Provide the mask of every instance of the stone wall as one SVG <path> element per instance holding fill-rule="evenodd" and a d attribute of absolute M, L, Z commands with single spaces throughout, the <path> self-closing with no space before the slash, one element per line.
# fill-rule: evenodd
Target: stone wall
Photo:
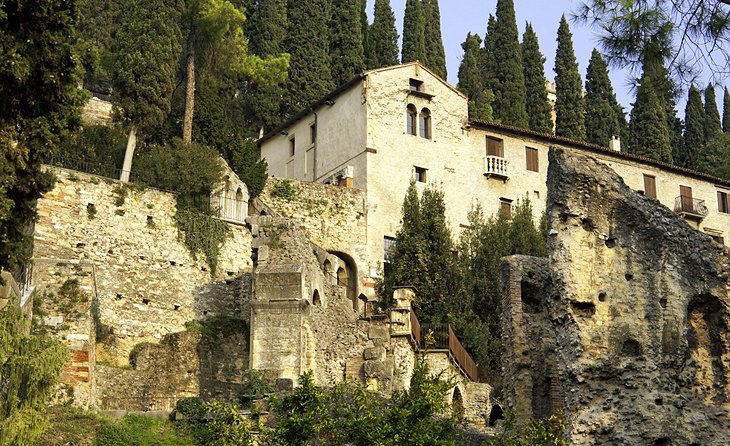
<path fill-rule="evenodd" d="M 512 405 L 536 408 L 545 407 L 544 394 L 534 392 L 534 373 L 525 375 L 524 367 L 556 364 L 551 375 L 542 378 L 561 382 L 552 394 L 561 399 L 570 425 L 567 437 L 571 444 L 723 445 L 730 430 L 730 300 L 727 293 L 730 262 L 726 248 L 692 227 L 666 207 L 630 189 L 616 173 L 595 159 L 553 148 L 550 155 L 548 209 L 550 225 L 549 284 L 534 294 L 543 311 L 530 314 L 547 332 L 546 339 L 536 340 L 538 327 L 520 331 L 519 306 L 526 307 L 525 293 L 516 294 L 517 278 L 528 276 L 537 264 L 512 258 L 506 267 L 512 297 L 505 309 L 505 335 L 515 337 L 507 347 L 511 362 L 506 362 L 505 374 L 523 365 L 522 377 L 505 383 Z M 525 349 L 538 350 L 524 356 Z M 538 278 L 533 284 L 546 283 Z"/>
<path fill-rule="evenodd" d="M 366 257 L 367 237 L 367 208 L 365 191 L 360 189 L 346 188 L 310 182 L 294 180 L 285 180 L 270 178 L 264 190 L 255 203 L 271 210 L 276 214 L 290 219 L 303 229 L 308 238 L 314 243 L 329 252 L 344 258 L 352 258 L 355 263 L 358 287 L 354 294 L 365 292 L 368 296 L 373 297 L 373 282 L 370 276 Z M 290 197 L 271 192 L 286 186 L 290 185 L 292 193 Z"/>
<path fill-rule="evenodd" d="M 115 181 L 55 168 L 58 179 L 56 186 L 38 202 L 39 219 L 36 224 L 34 256 L 35 262 L 80 261 L 92 263 L 95 269 L 95 289 L 98 297 L 100 329 L 108 335 L 98 341 L 98 360 L 117 365 L 128 365 L 128 353 L 139 342 L 158 342 L 164 335 L 184 330 L 184 322 L 221 314 L 248 319 L 247 299 L 240 296 L 249 292 L 250 281 L 239 277 L 251 271 L 250 234 L 244 226 L 230 224 L 231 236 L 221 249 L 217 274 L 213 278 L 203 258 L 194 259 L 181 241 L 174 222 L 175 198 L 172 194 L 149 188 L 141 189 Z M 34 274 L 34 283 L 42 283 L 50 279 L 42 270 Z"/>

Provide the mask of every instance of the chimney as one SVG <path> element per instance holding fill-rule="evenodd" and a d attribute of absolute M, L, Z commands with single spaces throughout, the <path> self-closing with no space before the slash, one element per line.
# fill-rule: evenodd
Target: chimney
<path fill-rule="evenodd" d="M 609 148 L 614 151 L 620 152 L 621 150 L 621 144 L 620 137 L 614 135 L 609 142 Z"/>

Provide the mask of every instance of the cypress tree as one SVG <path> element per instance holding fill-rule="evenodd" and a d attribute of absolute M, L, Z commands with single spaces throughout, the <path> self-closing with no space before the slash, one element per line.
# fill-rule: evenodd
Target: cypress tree
<path fill-rule="evenodd" d="M 371 69 L 395 65 L 399 64 L 398 53 L 398 35 L 395 24 L 395 17 L 389 0 L 375 0 L 374 9 L 374 19 L 373 23 L 368 30 L 368 48 L 367 67 Z"/>
<path fill-rule="evenodd" d="M 249 47 L 252 53 L 261 57 L 275 56 L 285 52 L 285 42 L 288 23 L 287 16 L 287 0 L 260 0 L 257 7 L 246 22 L 249 39 Z M 277 85 L 263 86 L 258 84 L 253 84 L 245 99 L 246 117 L 253 127 L 266 129 L 278 124 L 281 119 L 280 111 L 283 92 L 283 85 Z"/>
<path fill-rule="evenodd" d="M 331 91 L 334 87 L 331 69 L 329 24 L 331 11 L 331 0 L 298 0 L 289 2 L 288 33 L 285 47 L 291 55 L 289 70 L 289 77 L 285 87 L 285 97 L 283 103 L 283 110 L 284 118 L 291 116 Z"/>
<path fill-rule="evenodd" d="M 689 90 L 687 103 L 685 111 L 685 124 L 684 139 L 680 156 L 677 162 L 680 166 L 694 169 L 698 168 L 699 156 L 702 152 L 706 143 L 705 136 L 705 112 L 700 91 L 693 84 Z"/>
<path fill-rule="evenodd" d="M 670 77 L 668 71 L 664 65 L 661 51 L 656 43 L 650 43 L 644 47 L 644 72 L 650 77 L 656 93 L 665 110 L 670 137 L 670 144 L 672 148 L 673 158 L 676 162 L 681 156 L 683 140 L 681 120 L 677 117 L 676 104 L 677 89 Z"/>
<path fill-rule="evenodd" d="M 483 82 L 484 86 L 493 92 L 495 88 L 494 57 L 494 40 L 496 23 L 496 19 L 491 13 L 488 19 L 486 32 L 484 42 L 484 47 L 480 59 Z"/>
<path fill-rule="evenodd" d="M 730 94 L 726 86 L 724 90 L 723 107 L 723 118 L 722 122 L 723 126 L 723 131 L 726 133 L 730 133 Z"/>
<path fill-rule="evenodd" d="M 631 144 L 631 152 L 666 162 L 672 162 L 672 154 L 664 106 L 657 94 L 654 86 L 648 75 L 644 74 L 641 79 L 641 83 L 637 90 L 636 100 L 632 109 L 629 129 Z"/>
<path fill-rule="evenodd" d="M 362 18 L 358 3 L 351 0 L 332 0 L 332 16 L 330 28 L 331 36 L 330 51 L 332 66 L 332 77 L 335 85 L 340 85 L 352 79 L 355 75 L 365 70 L 365 60 L 362 31 Z"/>
<path fill-rule="evenodd" d="M 469 117 L 475 119 L 492 120 L 491 97 L 491 91 L 486 90 L 484 86 L 482 76 L 480 71 L 481 39 L 477 34 L 468 33 L 466 39 L 461 46 L 464 51 L 464 55 L 459 68 L 458 81 L 457 88 L 469 97 L 468 107 L 469 113 Z"/>
<path fill-rule="evenodd" d="M 586 138 L 585 119 L 585 106 L 582 91 L 582 84 L 577 61 L 573 51 L 572 37 L 567 20 L 563 14 L 558 31 L 557 42 L 558 42 L 554 69 L 556 74 L 555 82 L 556 86 L 556 135 L 564 137 L 582 140 Z"/>
<path fill-rule="evenodd" d="M 585 86 L 586 92 L 585 96 L 586 118 L 586 141 L 603 146 L 607 146 L 612 136 L 620 136 L 621 128 L 618 112 L 619 107 L 609 78 L 607 65 L 598 51 L 594 48 L 588 65 Z"/>
<path fill-rule="evenodd" d="M 704 105 L 705 111 L 705 142 L 709 142 L 713 140 L 722 133 L 722 127 L 721 120 L 717 105 L 714 85 L 709 84 L 705 90 L 705 101 Z"/>
<path fill-rule="evenodd" d="M 546 59 L 540 51 L 538 39 L 530 23 L 527 22 L 521 48 L 522 53 L 526 95 L 526 108 L 528 115 L 528 124 L 530 130 L 546 133 L 552 133 L 552 124 L 551 107 L 547 99 L 547 92 L 545 82 L 544 63 Z"/>
<path fill-rule="evenodd" d="M 363 54 L 365 67 L 369 66 L 368 65 L 369 50 L 368 37 L 369 26 L 367 14 L 367 0 L 359 0 L 359 7 L 361 34 L 362 38 L 363 50 Z"/>
<path fill-rule="evenodd" d="M 443 79 L 447 79 L 447 72 L 445 52 L 442 38 L 440 12 L 438 0 L 423 0 L 423 12 L 425 20 L 424 35 L 425 40 L 426 60 L 430 69 Z"/>
<path fill-rule="evenodd" d="M 418 60 L 427 65 L 425 38 L 425 18 L 420 0 L 406 0 L 404 16 L 403 29 L 402 58 L 401 59 L 402 63 L 410 62 Z"/>
<path fill-rule="evenodd" d="M 493 107 L 495 118 L 498 122 L 524 128 L 528 128 L 528 117 L 526 109 L 526 100 L 525 81 L 513 0 L 497 0 L 496 23 L 494 27 L 493 40 L 490 33 L 489 44 L 494 43 L 492 56 L 493 62 L 491 69 L 494 73 L 494 84 L 489 86 L 493 89 L 495 98 Z"/>

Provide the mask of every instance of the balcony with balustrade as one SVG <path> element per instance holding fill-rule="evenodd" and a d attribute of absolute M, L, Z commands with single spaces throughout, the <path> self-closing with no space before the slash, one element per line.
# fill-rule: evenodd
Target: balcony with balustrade
<path fill-rule="evenodd" d="M 493 177 L 507 182 L 510 177 L 510 161 L 502 157 L 489 155 L 484 158 L 485 165 L 484 174 L 488 179 Z"/>
<path fill-rule="evenodd" d="M 675 204 L 674 211 L 682 217 L 691 220 L 700 221 L 708 215 L 708 209 L 704 200 L 695 199 L 690 196 L 681 195 L 675 198 Z"/>

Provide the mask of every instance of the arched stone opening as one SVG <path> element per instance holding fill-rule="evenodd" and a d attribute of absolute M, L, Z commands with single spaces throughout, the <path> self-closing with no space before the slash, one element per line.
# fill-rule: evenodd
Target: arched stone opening
<path fill-rule="evenodd" d="M 421 137 L 427 139 L 431 139 L 432 134 L 431 123 L 431 111 L 427 108 L 423 108 L 419 115 L 419 133 Z"/>
<path fill-rule="evenodd" d="M 457 385 L 454 389 L 452 397 L 452 414 L 458 418 L 462 418 L 464 415 L 464 403 L 462 393 Z"/>
<path fill-rule="evenodd" d="M 342 252 L 331 252 L 331 254 L 335 256 L 341 261 L 344 266 L 339 267 L 336 274 L 337 280 L 337 284 L 340 286 L 346 287 L 346 297 L 351 300 L 353 305 L 353 309 L 358 310 L 358 301 L 357 297 L 358 293 L 358 278 L 356 264 L 352 257 Z"/>
<path fill-rule="evenodd" d="M 335 277 L 333 269 L 332 264 L 329 259 L 325 259 L 323 263 L 323 271 L 325 275 L 326 279 L 329 283 L 333 282 Z"/>
<path fill-rule="evenodd" d="M 321 306 L 322 304 L 319 292 L 316 288 L 313 293 L 312 300 L 312 304 L 315 306 Z"/>
<path fill-rule="evenodd" d="M 502 408 L 498 404 L 494 404 L 491 409 L 489 414 L 488 427 L 494 427 L 499 420 L 504 420 L 504 414 Z"/>
<path fill-rule="evenodd" d="M 239 187 L 236 192 L 235 199 L 235 218 L 237 221 L 241 221 L 244 219 L 243 210 L 244 202 L 242 189 Z"/>

